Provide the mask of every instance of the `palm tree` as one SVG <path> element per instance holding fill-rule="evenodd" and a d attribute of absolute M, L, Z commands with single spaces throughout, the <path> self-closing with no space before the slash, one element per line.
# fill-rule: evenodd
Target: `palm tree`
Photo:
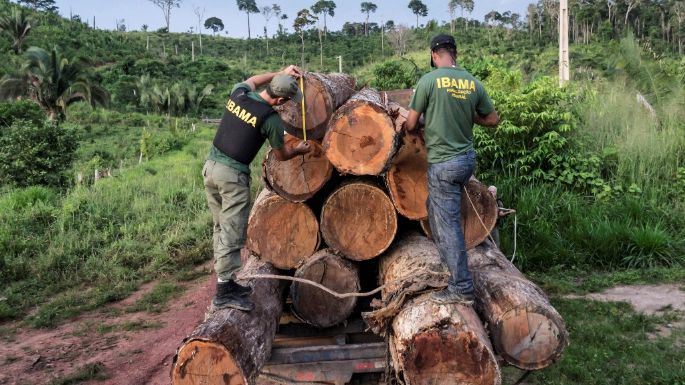
<path fill-rule="evenodd" d="M 376 13 L 375 12 L 377 8 L 377 5 L 373 3 L 369 2 L 362 2 L 361 5 L 361 11 L 362 13 L 366 13 L 365 30 L 365 35 L 368 36 L 368 24 L 369 14 L 372 12 Z"/>
<path fill-rule="evenodd" d="M 106 105 L 109 100 L 109 95 L 105 89 L 93 81 L 90 71 L 90 63 L 81 57 L 71 58 L 66 57 L 55 47 L 49 52 L 39 47 L 30 47 L 25 54 L 26 61 L 17 73 L 5 75 L 0 81 L 0 99 L 11 99 L 26 96 L 35 101 L 43 108 L 51 119 L 64 120 L 67 106 L 78 101 L 86 101 L 93 105 Z"/>
<path fill-rule="evenodd" d="M 249 14 L 252 13 L 259 13 L 260 11 L 256 4 L 255 0 L 236 0 L 236 2 L 240 11 L 245 11 L 247 15 L 248 25 L 248 40 L 251 39 L 250 25 L 250 21 Z"/>
<path fill-rule="evenodd" d="M 16 7 L 8 14 L 0 16 L 0 30 L 9 33 L 13 41 L 12 47 L 15 53 L 18 55 L 22 53 L 22 49 L 23 43 L 32 27 L 31 26 L 29 16 L 25 13 L 24 8 Z"/>

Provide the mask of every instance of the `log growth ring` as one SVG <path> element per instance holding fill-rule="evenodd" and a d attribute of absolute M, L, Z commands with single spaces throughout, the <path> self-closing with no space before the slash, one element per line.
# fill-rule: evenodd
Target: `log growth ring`
<path fill-rule="evenodd" d="M 177 355 L 177 359 L 172 372 L 172 383 L 175 385 L 198 385 L 202 384 L 241 385 L 247 385 L 248 383 L 232 355 L 227 348 L 220 344 L 199 339 L 186 342 L 180 349 Z"/>

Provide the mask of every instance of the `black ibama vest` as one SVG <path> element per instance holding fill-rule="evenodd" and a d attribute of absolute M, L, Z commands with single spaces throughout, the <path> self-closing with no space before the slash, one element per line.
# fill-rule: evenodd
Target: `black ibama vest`
<path fill-rule="evenodd" d="M 244 164 L 249 165 L 257 154 L 266 139 L 261 130 L 262 123 L 276 111 L 268 104 L 254 100 L 248 97 L 246 89 L 241 87 L 236 90 L 229 98 L 221 121 L 213 142 L 214 146 L 227 156 Z"/>

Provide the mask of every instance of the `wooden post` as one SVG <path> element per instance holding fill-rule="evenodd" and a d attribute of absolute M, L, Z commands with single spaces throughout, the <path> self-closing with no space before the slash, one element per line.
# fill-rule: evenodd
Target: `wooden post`
<path fill-rule="evenodd" d="M 559 29 L 559 75 L 560 87 L 570 80 L 570 68 L 568 46 L 568 25 L 569 21 L 568 8 L 568 0 L 560 0 Z"/>
<path fill-rule="evenodd" d="M 149 35 L 147 36 L 146 51 L 149 51 L 150 40 L 150 36 Z"/>
<path fill-rule="evenodd" d="M 195 56 L 194 41 L 191 41 L 191 61 L 194 62 L 195 60 Z"/>

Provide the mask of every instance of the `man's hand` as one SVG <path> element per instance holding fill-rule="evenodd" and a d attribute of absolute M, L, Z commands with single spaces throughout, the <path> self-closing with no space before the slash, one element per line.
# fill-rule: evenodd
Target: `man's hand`
<path fill-rule="evenodd" d="M 282 70 L 281 73 L 282 74 L 291 76 L 297 79 L 299 79 L 302 75 L 302 70 L 298 67 L 294 65 L 290 65 Z"/>
<path fill-rule="evenodd" d="M 278 161 L 286 161 L 291 159 L 299 155 L 303 155 L 308 153 L 313 149 L 308 142 L 302 141 L 297 146 L 293 147 L 285 146 L 279 149 L 274 149 L 272 150 L 275 156 Z"/>

